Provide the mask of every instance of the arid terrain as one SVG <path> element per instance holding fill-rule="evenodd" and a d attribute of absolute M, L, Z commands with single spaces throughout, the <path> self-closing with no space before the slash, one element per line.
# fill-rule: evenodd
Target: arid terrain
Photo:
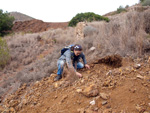
<path fill-rule="evenodd" d="M 68 27 L 68 22 L 60 23 L 52 23 L 44 22 L 40 20 L 33 19 L 31 20 L 23 21 L 23 22 L 21 21 L 15 22 L 13 28 L 11 29 L 15 32 L 24 32 L 28 33 L 26 32 L 30 33 L 34 33 L 46 31 L 50 29 L 64 28 L 62 29 L 64 29 Z"/>
<path fill-rule="evenodd" d="M 10 12 L 10 16 L 14 16 L 15 19 L 13 28 L 12 29 L 13 32 L 19 32 L 30 33 L 34 33 L 46 31 L 50 29 L 64 28 L 62 29 L 64 29 L 68 27 L 68 22 L 44 22 L 41 20 L 36 19 L 21 13 L 17 12 Z"/>
<path fill-rule="evenodd" d="M 137 113 L 137 112 L 144 113 L 149 113 L 150 111 L 150 70 L 149 72 L 150 65 L 147 61 L 143 62 L 140 58 L 134 61 L 128 58 L 121 59 L 121 57 L 117 56 L 108 56 L 90 65 L 92 69 L 88 70 L 84 69 L 79 71 L 83 74 L 83 78 L 79 79 L 75 77 L 71 76 L 72 79 L 67 80 L 64 78 L 58 82 L 53 82 L 53 78 L 57 75 L 53 74 L 49 77 L 44 78 L 40 81 L 35 82 L 31 87 L 27 87 L 25 83 L 16 93 L 12 95 L 5 101 L 5 105 L 8 107 L 7 110 L 13 112 L 28 113 L 26 112 L 35 113 L 37 112 L 42 113 L 82 113 L 86 112 L 87 113 L 108 113 L 113 112 L 130 113 L 128 112 Z M 77 80 L 73 82 L 73 79 Z M 69 84 L 71 80 L 72 84 Z M 113 65 L 110 64 L 113 62 Z"/>
<path fill-rule="evenodd" d="M 9 63 L 0 73 L 0 112 L 5 113 L 150 113 L 150 7 L 135 6 L 126 12 L 109 16 L 110 20 L 108 23 L 103 21 L 87 23 L 87 25 L 78 29 L 84 34 L 83 37 L 76 37 L 76 28 L 71 27 L 67 27 L 67 23 L 56 23 L 58 24 L 45 23 L 39 20 L 32 20 L 16 22 L 13 28 L 15 33 L 4 37 L 7 42 L 10 51 L 11 59 Z M 59 81 L 55 82 L 53 80 L 56 75 L 57 69 L 57 61 L 60 56 L 60 50 L 67 45 L 76 44 L 76 43 L 81 44 L 86 57 L 87 61 L 91 68 L 89 69 L 82 69 L 78 71 L 84 76 L 80 79 L 66 67 L 63 74 L 63 78 Z"/>

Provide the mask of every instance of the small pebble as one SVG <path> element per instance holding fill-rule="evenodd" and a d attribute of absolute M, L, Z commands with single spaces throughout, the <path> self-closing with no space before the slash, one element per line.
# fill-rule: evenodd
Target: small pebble
<path fill-rule="evenodd" d="M 106 105 L 107 103 L 107 101 L 103 101 L 102 104 L 102 105 Z"/>

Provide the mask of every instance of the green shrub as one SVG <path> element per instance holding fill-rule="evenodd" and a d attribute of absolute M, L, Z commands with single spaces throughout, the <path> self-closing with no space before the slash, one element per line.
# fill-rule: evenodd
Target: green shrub
<path fill-rule="evenodd" d="M 129 8 L 129 5 L 126 5 L 125 8 Z"/>
<path fill-rule="evenodd" d="M 88 22 L 95 21 L 99 21 L 103 20 L 107 22 L 109 22 L 109 18 L 101 16 L 97 14 L 90 12 L 86 12 L 88 13 L 79 13 L 74 17 L 72 18 L 68 25 L 71 26 L 77 26 L 75 25 L 79 22 L 87 21 Z"/>
<path fill-rule="evenodd" d="M 142 5 L 145 6 L 150 6 L 150 0 L 143 0 Z"/>
<path fill-rule="evenodd" d="M 0 36 L 3 36 L 9 32 L 7 31 L 10 31 L 12 29 L 13 25 L 14 17 L 10 16 L 9 13 L 5 12 L 2 12 L 4 11 L 0 9 Z"/>
<path fill-rule="evenodd" d="M 140 0 L 141 3 L 145 1 L 144 0 Z"/>
<path fill-rule="evenodd" d="M 119 6 L 121 7 L 117 8 L 117 13 L 126 12 L 126 10 L 123 6 Z"/>
<path fill-rule="evenodd" d="M 8 62 L 10 60 L 10 56 L 8 47 L 6 41 L 0 37 L 0 69 L 4 67 Z"/>

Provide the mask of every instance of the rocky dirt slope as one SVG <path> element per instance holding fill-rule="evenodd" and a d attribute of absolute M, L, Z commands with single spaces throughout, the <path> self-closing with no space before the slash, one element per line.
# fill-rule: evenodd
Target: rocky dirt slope
<path fill-rule="evenodd" d="M 89 70 L 84 69 L 79 71 L 83 74 L 83 78 L 78 79 L 72 75 L 70 75 L 72 79 L 66 79 L 66 76 L 61 80 L 57 82 L 53 82 L 53 78 L 56 76 L 53 74 L 49 77 L 43 78 L 42 80 L 35 83 L 28 87 L 24 84 L 17 92 L 9 96 L 4 102 L 5 108 L 3 105 L 0 110 L 3 111 L 15 113 L 15 112 L 24 113 L 83 113 L 150 113 L 150 73 L 149 69 L 150 67 L 150 63 L 146 60 L 139 59 L 133 60 L 129 58 L 122 58 L 117 55 L 112 56 L 108 56 L 97 61 L 91 64 L 90 63 L 91 69 Z"/>
<path fill-rule="evenodd" d="M 132 11 L 112 16 L 109 23 L 103 22 L 95 22 L 89 23 L 84 29 L 85 38 L 81 40 L 77 40 L 74 33 L 75 29 L 70 27 L 66 29 L 52 29 L 44 32 L 36 33 L 31 33 L 31 30 L 27 35 L 23 32 L 17 34 L 4 37 L 7 41 L 8 45 L 10 49 L 11 61 L 0 73 L 0 112 L 6 112 L 33 113 L 37 112 L 41 113 L 45 112 L 50 113 L 95 113 L 112 113 L 119 113 L 117 112 L 126 113 L 150 113 L 150 70 L 149 72 L 150 65 L 148 59 L 150 52 L 150 9 L 146 9 L 143 11 Z M 60 50 L 67 45 L 74 44 L 76 43 L 81 44 L 87 60 L 91 67 L 90 71 L 85 69 L 79 71 L 83 74 L 83 78 L 79 79 L 72 73 L 68 71 L 66 73 L 67 77 L 63 77 L 63 79 L 57 82 L 53 82 L 53 79 L 56 75 L 54 70 L 57 68 L 56 63 L 60 55 Z M 32 25 L 28 28 L 34 26 L 33 28 L 40 27 Z M 122 57 L 115 55 L 113 54 L 120 54 Z M 16 89 L 18 89 L 16 93 Z"/>
<path fill-rule="evenodd" d="M 36 19 L 21 13 L 17 12 L 10 12 L 10 16 L 13 16 L 15 19 L 13 29 L 12 27 L 13 32 L 27 32 L 34 33 L 46 31 L 49 29 L 65 28 L 68 26 L 68 22 L 59 22 L 55 23 L 49 22 L 44 22 L 41 20 Z"/>
<path fill-rule="evenodd" d="M 0 71 L 0 99 L 1 97 L 3 98 L 10 93 L 11 93 L 17 89 L 22 83 L 26 83 L 29 84 L 38 80 L 39 80 L 44 77 L 49 76 L 52 71 L 57 68 L 56 63 L 58 58 L 60 54 L 60 49 L 64 47 L 66 41 L 73 41 L 75 40 L 71 39 L 72 35 L 67 33 L 73 32 L 73 29 L 68 29 L 64 30 L 60 29 L 54 30 L 50 30 L 45 32 L 24 34 L 21 33 L 6 37 L 5 38 L 7 41 L 8 46 L 10 51 L 11 59 L 9 63 L 4 69 Z M 62 37 L 66 37 L 65 39 Z M 58 45 L 59 42 L 59 47 Z"/>
<path fill-rule="evenodd" d="M 15 32 L 25 32 L 34 33 L 46 31 L 49 29 L 53 29 L 62 28 L 64 29 L 67 28 L 68 24 L 68 22 L 56 23 L 44 22 L 40 20 L 32 19 L 33 20 L 21 21 L 15 22 L 13 28 L 11 29 Z"/>

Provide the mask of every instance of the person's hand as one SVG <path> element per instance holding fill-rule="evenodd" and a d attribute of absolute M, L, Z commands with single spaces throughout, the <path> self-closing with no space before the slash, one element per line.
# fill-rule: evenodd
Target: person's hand
<path fill-rule="evenodd" d="M 87 64 L 85 64 L 85 67 L 88 69 L 90 69 L 90 66 Z"/>
<path fill-rule="evenodd" d="M 76 75 L 81 78 L 82 76 L 82 74 L 78 72 L 76 72 Z"/>

